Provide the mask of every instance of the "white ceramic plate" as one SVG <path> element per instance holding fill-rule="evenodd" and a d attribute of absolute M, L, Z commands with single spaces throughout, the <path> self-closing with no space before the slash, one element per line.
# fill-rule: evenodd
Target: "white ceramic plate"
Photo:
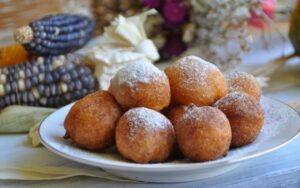
<path fill-rule="evenodd" d="M 233 169 L 240 163 L 253 158 L 269 153 L 282 147 L 293 140 L 299 135 L 300 127 L 300 118 L 298 113 L 285 104 L 263 96 L 261 103 L 265 112 L 265 124 L 260 134 L 254 143 L 247 146 L 229 151 L 227 156 L 217 160 L 207 162 L 197 163 L 186 160 L 186 159 L 153 164 L 138 164 L 130 162 L 122 158 L 117 152 L 97 153 L 86 151 L 76 147 L 69 141 L 63 139 L 65 131 L 63 126 L 63 122 L 72 104 L 64 107 L 53 113 L 42 122 L 39 132 L 42 143 L 50 150 L 66 158 L 82 163 L 99 167 L 108 172 L 117 176 L 123 177 L 136 180 L 150 182 L 183 182 L 197 180 L 214 176 L 221 174 Z"/>

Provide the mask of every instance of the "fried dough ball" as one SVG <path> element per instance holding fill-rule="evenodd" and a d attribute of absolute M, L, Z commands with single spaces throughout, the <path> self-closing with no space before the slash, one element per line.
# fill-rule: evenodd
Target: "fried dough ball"
<path fill-rule="evenodd" d="M 216 108 L 208 106 L 198 107 L 194 105 L 188 105 L 175 108 L 176 109 L 170 113 L 170 118 L 174 126 L 178 145 L 181 151 L 185 156 L 191 160 L 196 161 L 205 161 L 214 160 L 222 156 L 226 155 L 230 146 L 231 140 L 231 130 L 229 122 L 224 113 Z"/>
<path fill-rule="evenodd" d="M 175 102 L 171 100 L 169 105 L 160 111 L 160 113 L 161 113 L 166 116 L 168 116 L 171 110 L 176 107 L 178 106 Z"/>
<path fill-rule="evenodd" d="M 69 138 L 79 147 L 84 149 L 96 151 L 100 151 L 106 149 L 114 144 L 115 128 L 118 121 L 122 114 L 122 110 L 115 100 L 108 92 L 104 91 L 98 91 L 88 95 L 75 103 L 70 110 L 64 122 L 64 126 L 66 130 L 65 138 Z"/>
<path fill-rule="evenodd" d="M 175 135 L 173 126 L 169 120 L 164 116 L 158 112 L 142 107 L 134 108 L 126 112 L 120 119 L 117 126 L 116 131 L 116 142 L 117 148 L 123 157 L 132 161 L 139 163 L 157 162 L 161 162 L 167 159 L 171 152 L 175 141 Z"/>
<path fill-rule="evenodd" d="M 211 105 L 220 98 L 227 94 L 227 88 L 225 79 L 223 75 L 218 68 L 214 65 L 201 59 L 201 58 L 194 56 L 188 56 L 180 59 L 175 63 L 166 68 L 165 71 L 169 79 L 171 90 L 172 100 L 179 104 L 186 105 L 193 103 L 198 106 L 202 106 Z"/>
<path fill-rule="evenodd" d="M 241 92 L 232 92 L 227 95 L 215 103 L 214 106 L 218 108 L 225 113 L 230 122 L 232 133 L 232 138 L 231 147 L 238 147 L 246 145 L 254 141 L 259 134 L 263 125 L 264 121 L 264 112 L 261 106 L 257 100 L 253 97 L 245 93 Z"/>
<path fill-rule="evenodd" d="M 180 118 L 185 111 L 187 110 L 188 106 L 186 105 L 179 105 L 181 106 L 176 106 L 169 110 L 169 112 L 167 116 L 168 118 L 174 126 L 177 124 L 179 123 L 177 122 L 181 119 Z M 191 103 L 190 106 L 193 106 Z"/>
<path fill-rule="evenodd" d="M 259 84 L 255 77 L 248 73 L 235 71 L 225 75 L 225 79 L 226 79 L 229 92 L 240 91 L 240 92 L 244 92 L 252 96 L 258 101 L 260 100 L 261 94 L 261 89 Z"/>
<path fill-rule="evenodd" d="M 109 92 L 115 97 L 119 104 L 123 106 L 126 109 L 137 107 L 146 107 L 158 111 L 169 105 L 171 96 L 169 82 L 167 77 L 164 72 L 160 70 L 152 64 L 147 62 L 140 61 L 136 62 L 129 63 L 119 70 L 111 81 L 111 84 L 109 88 Z"/>
<path fill-rule="evenodd" d="M 187 106 L 181 105 L 179 106 L 173 106 L 173 108 L 170 107 L 169 111 L 167 113 L 167 117 L 171 122 L 173 125 L 177 124 L 180 117 L 184 112 L 186 110 Z M 178 159 L 184 158 L 184 156 L 182 152 L 180 150 L 178 145 L 177 140 L 176 140 L 173 151 L 171 155 L 171 158 Z"/>

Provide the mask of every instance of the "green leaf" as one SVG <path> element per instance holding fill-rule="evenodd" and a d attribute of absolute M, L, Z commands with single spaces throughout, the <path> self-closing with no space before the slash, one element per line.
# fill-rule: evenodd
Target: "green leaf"
<path fill-rule="evenodd" d="M 50 114 L 54 112 L 57 109 L 51 108 L 38 107 L 24 106 L 17 105 L 14 105 L 7 107 L 0 112 L 0 133 L 24 133 L 28 132 L 31 127 L 38 123 L 39 123 Z"/>

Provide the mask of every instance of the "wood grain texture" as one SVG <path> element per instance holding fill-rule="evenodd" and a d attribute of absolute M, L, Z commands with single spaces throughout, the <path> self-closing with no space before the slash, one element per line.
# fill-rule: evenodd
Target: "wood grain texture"
<path fill-rule="evenodd" d="M 0 30 L 7 29 L 13 29 L 21 26 L 26 24 L 31 21 L 32 21 L 37 18 L 43 16 L 47 14 L 59 12 L 62 10 L 62 3 L 66 0 L 29 0 L 31 1 L 27 0 L 22 1 L 18 0 L 10 0 L 6 1 L 0 1 Z"/>

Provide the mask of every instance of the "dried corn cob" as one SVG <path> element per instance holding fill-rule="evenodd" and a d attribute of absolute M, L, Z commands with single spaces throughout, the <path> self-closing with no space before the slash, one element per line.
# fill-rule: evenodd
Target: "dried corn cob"
<path fill-rule="evenodd" d="M 8 46 L 2 47 L 0 49 L 0 67 L 2 68 L 8 66 L 14 65 L 28 60 L 28 56 L 27 52 L 23 47 L 22 45 L 18 44 L 13 44 Z"/>
<path fill-rule="evenodd" d="M 24 63 L 13 66 L 0 69 L 0 108 L 14 104 L 37 106 L 58 107 L 64 105 L 81 98 L 87 94 L 95 91 L 98 86 L 96 79 L 92 73 L 92 69 L 86 65 L 81 63 L 79 55 L 69 54 L 53 57 L 40 57 L 35 61 L 24 62 Z"/>
<path fill-rule="evenodd" d="M 53 15 L 46 16 L 42 18 L 31 23 L 27 26 L 22 27 L 16 30 L 15 35 L 15 40 L 23 45 L 29 52 L 31 54 L 39 56 L 54 56 L 68 53 L 76 50 L 84 46 L 92 37 L 94 30 L 95 25 L 93 20 L 87 17 L 79 15 L 61 14 Z"/>

